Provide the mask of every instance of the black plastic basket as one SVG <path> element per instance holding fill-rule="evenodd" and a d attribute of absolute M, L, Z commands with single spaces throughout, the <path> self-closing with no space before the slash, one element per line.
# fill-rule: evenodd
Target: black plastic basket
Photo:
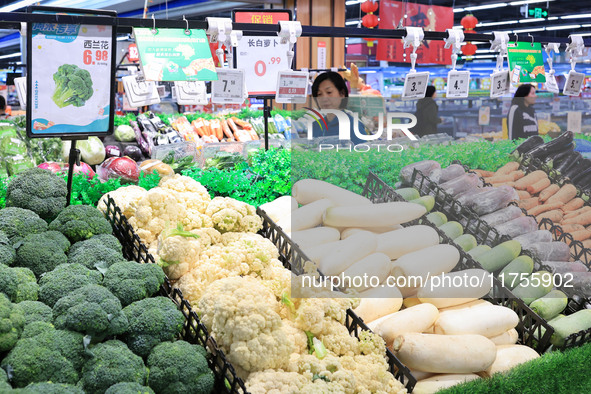
<path fill-rule="evenodd" d="M 187 342 L 198 344 L 206 348 L 211 355 L 208 361 L 210 367 L 214 373 L 215 379 L 214 393 L 247 393 L 246 388 L 243 381 L 237 375 L 232 365 L 228 362 L 224 353 L 218 347 L 214 339 L 209 335 L 206 327 L 202 324 L 197 315 L 192 309 L 188 301 L 184 299 L 180 290 L 172 287 L 167 277 L 160 291 L 160 295 L 170 298 L 175 302 L 185 317 L 185 321 L 180 337 Z M 105 216 L 112 226 L 114 235 L 118 238 L 123 248 L 123 254 L 126 259 L 142 263 L 155 263 L 155 260 L 115 203 L 113 199 L 108 197 L 106 203 L 106 209 Z"/>

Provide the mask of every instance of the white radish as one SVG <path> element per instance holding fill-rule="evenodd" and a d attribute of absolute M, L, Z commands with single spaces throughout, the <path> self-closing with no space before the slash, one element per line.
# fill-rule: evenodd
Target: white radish
<path fill-rule="evenodd" d="M 476 374 L 470 373 L 472 374 L 438 374 L 418 381 L 412 392 L 414 394 L 432 394 L 449 387 L 466 382 L 478 379 L 481 377 Z"/>
<path fill-rule="evenodd" d="M 481 299 L 477 299 L 479 300 L 474 300 L 469 302 L 453 306 L 444 308 L 440 308 L 440 313 L 447 312 L 445 311 L 458 310 L 468 308 L 477 307 L 481 306 L 494 305 L 488 301 Z"/>
<path fill-rule="evenodd" d="M 473 373 L 485 370 L 496 360 L 496 347 L 492 341 L 482 335 L 444 335 L 413 333 L 406 333 L 397 337 L 394 341 L 392 348 L 399 360 L 408 367 L 422 370 L 426 372 L 441 373 Z"/>
<path fill-rule="evenodd" d="M 357 233 L 366 231 L 369 232 L 376 234 L 378 234 L 374 232 L 366 229 L 358 228 L 347 228 L 341 232 L 340 235 L 340 240 L 344 240 Z M 331 228 L 333 227 L 328 227 Z"/>
<path fill-rule="evenodd" d="M 499 335 L 511 329 L 516 327 L 519 322 L 519 316 L 511 309 L 503 306 L 495 305 L 491 305 L 448 311 L 441 313 L 435 324 L 434 331 L 437 334 L 449 335 L 470 334 L 476 334 L 485 336 L 489 338 Z"/>
<path fill-rule="evenodd" d="M 493 337 L 488 338 L 497 346 L 502 345 L 507 345 L 514 344 L 517 342 L 518 338 L 518 332 L 513 328 L 503 333 Z"/>
<path fill-rule="evenodd" d="M 404 255 L 397 259 L 395 265 L 392 269 L 392 276 L 404 276 L 408 278 L 420 278 L 425 282 L 430 276 L 434 276 L 449 272 L 456 266 L 460 259 L 460 253 L 456 247 L 448 244 L 441 244 L 432 246 L 413 252 Z"/>
<path fill-rule="evenodd" d="M 370 200 L 362 196 L 324 181 L 313 179 L 304 179 L 296 182 L 292 188 L 292 196 L 296 199 L 299 204 L 305 205 L 321 199 L 328 199 L 332 201 L 335 206 L 344 206 L 367 205 L 371 204 Z"/>
<path fill-rule="evenodd" d="M 298 207 L 297 201 L 291 196 L 282 196 L 270 202 L 263 204 L 259 207 L 261 210 L 265 211 L 268 216 L 275 222 L 277 222 L 281 219 L 290 215 L 290 213 Z"/>
<path fill-rule="evenodd" d="M 377 245 L 377 236 L 369 232 L 364 232 L 353 235 L 345 240 L 340 241 L 336 249 L 331 253 L 321 258 L 318 263 L 320 271 L 327 275 L 338 275 L 342 273 L 354 263 L 375 252 Z"/>
<path fill-rule="evenodd" d="M 368 205 L 344 206 L 335 206 L 327 209 L 323 216 L 323 222 L 325 226 L 336 227 L 365 227 L 388 226 L 405 223 L 419 218 L 427 212 L 425 208 L 421 205 L 407 202 L 391 202 Z"/>
<path fill-rule="evenodd" d="M 308 247 L 305 246 L 301 248 L 303 252 L 311 261 L 318 262 L 325 256 L 329 255 L 333 252 L 338 248 L 342 241 L 335 241 L 327 243 Z"/>
<path fill-rule="evenodd" d="M 357 315 L 363 319 L 366 324 L 376 320 L 384 316 L 391 314 L 400 310 L 403 300 L 399 290 L 395 287 L 375 287 L 360 293 L 359 296 L 361 299 L 359 306 L 354 311 Z"/>
<path fill-rule="evenodd" d="M 492 288 L 491 273 L 482 269 L 467 269 L 446 274 L 430 277 L 426 284 L 418 290 L 417 297 L 423 302 L 429 302 L 439 308 L 444 308 L 458 305 L 482 298 L 489 293 Z"/>
<path fill-rule="evenodd" d="M 406 308 L 409 308 L 413 306 L 421 304 L 421 302 L 418 298 L 414 297 L 409 297 L 404 299 L 403 304 Z"/>
<path fill-rule="evenodd" d="M 316 227 L 308 230 L 296 231 L 292 232 L 291 237 L 294 242 L 299 245 L 302 249 L 318 245 L 326 244 L 332 242 L 338 241 L 340 239 L 340 235 L 339 231 L 333 228 L 327 227 Z"/>
<path fill-rule="evenodd" d="M 396 337 L 404 333 L 414 332 L 421 333 L 429 329 L 435 322 L 438 319 L 439 313 L 436 307 L 428 303 L 426 304 L 420 304 L 397 312 L 377 326 L 375 332 L 383 338 L 388 346 L 391 346 Z"/>
<path fill-rule="evenodd" d="M 434 376 L 434 374 L 429 372 L 426 372 L 414 369 L 410 369 L 411 373 L 417 380 L 418 381 Z"/>
<path fill-rule="evenodd" d="M 389 275 L 391 262 L 388 256 L 382 253 L 374 253 L 354 263 L 344 271 L 344 275 L 345 280 L 350 280 L 352 286 L 345 286 L 348 288 L 353 288 L 361 290 L 379 286 Z"/>
<path fill-rule="evenodd" d="M 357 232 L 362 231 L 368 231 L 372 232 L 376 234 L 382 234 L 399 230 L 403 228 L 401 225 L 392 225 L 394 226 L 378 227 L 371 227 L 359 228 L 353 227 L 345 228 L 341 233 L 341 239 L 344 239 Z"/>
<path fill-rule="evenodd" d="M 327 209 L 333 205 L 331 201 L 327 199 L 322 199 L 301 207 L 291 212 L 290 221 L 283 217 L 277 224 L 286 231 L 292 232 L 304 230 L 316 227 L 321 225 L 323 215 Z"/>
<path fill-rule="evenodd" d="M 498 372 L 504 372 L 509 370 L 518 365 L 539 357 L 538 353 L 530 347 L 522 345 L 501 345 L 497 347 L 497 355 L 494 363 L 485 370 L 486 373 L 489 377 Z"/>
<path fill-rule="evenodd" d="M 436 230 L 428 226 L 422 225 L 416 225 L 397 230 L 384 233 L 378 235 L 378 247 L 377 251 L 385 253 L 392 259 L 397 259 L 405 254 L 413 252 L 432 246 L 439 244 L 439 236 Z"/>

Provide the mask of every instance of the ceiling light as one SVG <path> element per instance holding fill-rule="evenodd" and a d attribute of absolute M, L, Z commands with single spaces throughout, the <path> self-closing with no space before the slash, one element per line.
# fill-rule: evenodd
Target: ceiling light
<path fill-rule="evenodd" d="M 0 56 L 0 59 L 5 59 L 15 57 L 21 56 L 21 52 L 17 52 L 19 53 L 14 53 Z"/>
<path fill-rule="evenodd" d="M 474 58 L 472 59 L 478 59 L 491 58 L 495 58 L 498 56 L 494 55 L 475 55 L 470 57 Z"/>
<path fill-rule="evenodd" d="M 130 40 L 130 39 L 129 35 L 125 35 L 127 36 L 123 36 L 117 37 L 117 41 L 125 41 Z"/>
<path fill-rule="evenodd" d="M 346 20 L 345 25 L 357 25 L 359 24 L 359 20 L 355 20 L 357 21 L 347 21 Z"/>
<path fill-rule="evenodd" d="M 579 34 L 577 35 L 584 36 L 591 36 L 591 33 L 581 33 L 583 34 Z"/>
<path fill-rule="evenodd" d="M 545 27 L 538 27 L 538 28 L 520 29 L 514 30 L 513 33 L 526 33 L 531 32 L 544 31 L 545 29 Z"/>
<path fill-rule="evenodd" d="M 570 19 L 587 18 L 591 18 L 591 13 L 587 13 L 585 14 L 576 14 L 564 16 L 561 17 L 561 19 Z"/>
<path fill-rule="evenodd" d="M 489 53 L 491 52 L 490 49 L 480 49 L 476 50 L 476 53 Z"/>
<path fill-rule="evenodd" d="M 463 26 L 453 26 L 453 29 L 457 29 L 462 30 L 463 28 Z"/>
<path fill-rule="evenodd" d="M 513 6 L 529 4 L 538 3 L 545 3 L 549 1 L 554 1 L 552 0 L 522 0 L 520 1 L 513 1 L 508 4 L 512 6 Z"/>
<path fill-rule="evenodd" d="M 465 8 L 466 11 L 471 11 L 482 10 L 486 9 L 499 8 L 507 6 L 507 3 L 502 2 L 500 3 L 496 3 L 483 5 L 466 7 Z"/>
<path fill-rule="evenodd" d="M 362 3 L 365 0 L 349 0 L 345 2 L 345 5 L 353 5 Z"/>
<path fill-rule="evenodd" d="M 555 17 L 548 17 L 547 19 L 548 21 L 553 20 L 557 20 L 560 18 L 553 16 Z"/>
<path fill-rule="evenodd" d="M 500 25 L 515 24 L 519 22 L 516 20 L 510 20 L 512 21 L 507 21 L 491 22 L 479 23 L 475 26 L 477 27 L 481 27 L 494 26 Z"/>
<path fill-rule="evenodd" d="M 452 10 L 454 11 L 452 12 L 457 13 L 462 12 L 466 10 L 463 8 L 456 8 Z"/>
<path fill-rule="evenodd" d="M 558 30 L 573 29 L 577 29 L 581 27 L 581 25 L 577 24 L 573 25 L 563 25 L 547 27 L 546 30 L 549 31 Z"/>
<path fill-rule="evenodd" d="M 39 3 L 39 0 L 23 0 L 0 8 L 0 12 L 10 12 L 37 3 Z"/>
<path fill-rule="evenodd" d="M 522 19 L 518 21 L 521 23 L 527 23 L 538 22 L 545 21 L 545 18 L 535 18 L 531 19 Z"/>
<path fill-rule="evenodd" d="M 581 27 L 586 28 L 591 27 L 591 24 L 585 24 L 581 25 Z"/>

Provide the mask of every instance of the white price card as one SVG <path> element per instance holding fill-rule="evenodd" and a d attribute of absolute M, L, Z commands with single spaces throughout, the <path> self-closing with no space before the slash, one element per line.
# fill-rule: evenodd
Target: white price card
<path fill-rule="evenodd" d="M 245 99 L 244 92 L 245 90 L 244 69 L 227 69 L 217 68 L 218 80 L 216 81 L 212 81 L 212 103 L 227 104 L 242 104 Z"/>
<path fill-rule="evenodd" d="M 554 93 L 559 93 L 559 88 L 554 74 L 553 73 L 550 73 L 546 74 L 546 79 L 545 86 L 547 91 Z"/>
<path fill-rule="evenodd" d="M 567 130 L 571 131 L 575 133 L 580 133 L 581 131 L 582 119 L 582 112 L 580 111 L 568 111 L 567 114 Z"/>
<path fill-rule="evenodd" d="M 585 74 L 581 73 L 571 70 L 569 73 L 563 89 L 563 94 L 571 96 L 580 96 L 581 90 L 585 76 Z"/>
<path fill-rule="evenodd" d="M 448 81 L 446 95 L 447 98 L 463 98 L 468 97 L 469 93 L 470 71 L 450 71 L 448 74 Z"/>
<path fill-rule="evenodd" d="M 404 100 L 419 99 L 425 97 L 425 94 L 428 83 L 429 77 L 429 72 L 414 72 L 406 75 L 403 91 L 402 98 Z"/>
<path fill-rule="evenodd" d="M 19 100 L 20 105 L 22 109 L 26 109 L 26 95 L 27 91 L 26 86 L 26 77 L 18 77 L 20 78 L 15 78 L 14 81 L 15 86 Z"/>
<path fill-rule="evenodd" d="M 278 72 L 278 80 L 276 92 L 275 101 L 279 103 L 305 103 L 307 99 L 307 94 L 308 80 L 309 76 L 307 72 L 285 71 Z"/>
<path fill-rule="evenodd" d="M 490 97 L 493 98 L 500 97 L 510 92 L 510 81 L 509 70 L 504 71 L 499 71 L 491 74 L 491 80 Z"/>
<path fill-rule="evenodd" d="M 145 81 L 143 76 L 139 75 L 133 75 L 122 77 L 122 81 L 129 105 L 134 108 L 155 104 L 160 102 L 160 98 L 157 87 L 155 82 L 151 81 Z"/>
<path fill-rule="evenodd" d="M 175 81 L 176 100 L 178 104 L 183 105 L 204 105 L 208 104 L 205 82 L 201 81 Z"/>

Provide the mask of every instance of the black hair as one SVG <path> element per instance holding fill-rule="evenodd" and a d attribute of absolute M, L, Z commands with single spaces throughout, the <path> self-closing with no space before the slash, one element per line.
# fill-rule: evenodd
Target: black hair
<path fill-rule="evenodd" d="M 524 97 L 525 97 L 529 95 L 531 91 L 531 89 L 534 89 L 534 86 L 530 84 L 521 84 L 517 89 L 512 100 L 511 105 L 514 106 L 512 105 L 524 106 L 525 102 Z"/>
<path fill-rule="evenodd" d="M 435 86 L 429 85 L 426 89 L 425 97 L 431 97 L 435 94 L 436 90 Z"/>
<path fill-rule="evenodd" d="M 6 108 L 6 98 L 5 100 L 4 96 L 0 95 L 0 110 L 5 110 Z"/>
<path fill-rule="evenodd" d="M 312 88 L 312 96 L 318 106 L 317 97 L 320 84 L 326 80 L 330 80 L 332 82 L 339 93 L 343 94 L 345 98 L 341 101 L 341 109 L 346 108 L 348 99 L 346 99 L 349 95 L 347 86 L 345 81 L 339 73 L 330 71 L 319 74 L 316 78 L 313 83 Z"/>

